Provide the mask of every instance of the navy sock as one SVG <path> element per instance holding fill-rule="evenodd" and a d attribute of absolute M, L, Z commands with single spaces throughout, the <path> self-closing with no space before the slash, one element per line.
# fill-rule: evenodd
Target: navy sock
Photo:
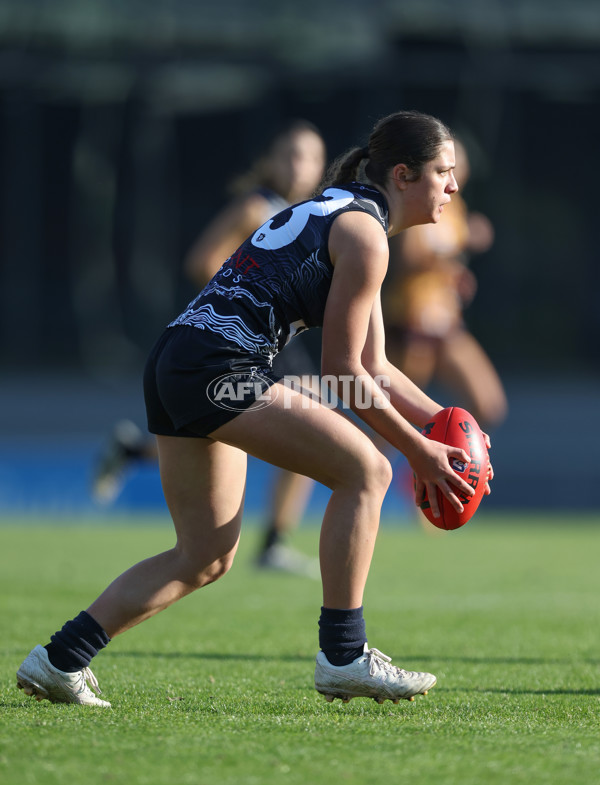
<path fill-rule="evenodd" d="M 346 610 L 321 607 L 321 616 L 319 620 L 319 645 L 330 663 L 335 666 L 341 666 L 349 664 L 362 655 L 366 641 L 367 643 L 365 624 L 363 616 L 363 606 L 355 609 Z"/>
<path fill-rule="evenodd" d="M 51 636 L 51 642 L 45 646 L 51 664 L 60 670 L 67 672 L 74 672 L 79 671 L 88 666 L 94 656 L 109 643 L 110 639 L 104 630 L 86 611 L 82 611 L 76 618 L 66 623 L 62 629 Z"/>
<path fill-rule="evenodd" d="M 275 545 L 280 543 L 283 539 L 280 533 L 272 522 L 266 532 L 263 548 L 263 551 L 267 550 Z"/>

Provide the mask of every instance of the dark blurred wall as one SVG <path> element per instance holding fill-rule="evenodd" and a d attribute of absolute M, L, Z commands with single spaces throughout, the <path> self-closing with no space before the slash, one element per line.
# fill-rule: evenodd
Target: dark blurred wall
<path fill-rule="evenodd" d="M 597 4 L 573 3 L 581 22 L 560 33 L 560 20 L 546 30 L 532 17 L 530 35 L 523 32 L 527 17 L 517 16 L 517 4 L 507 3 L 501 27 L 497 16 L 476 26 L 472 16 L 481 4 L 459 3 L 450 22 L 434 25 L 399 3 L 226 3 L 238 16 L 215 17 L 214 4 L 175 2 L 165 20 L 123 16 L 124 2 L 109 20 L 100 15 L 83 25 L 81 6 L 60 2 L 55 6 L 82 23 L 66 28 L 60 15 L 28 28 L 16 8 L 12 26 L 4 28 L 0 65 L 0 361 L 5 369 L 62 369 L 117 374 L 137 373 L 158 333 L 195 293 L 182 272 L 182 259 L 196 235 L 227 199 L 227 183 L 245 168 L 274 128 L 286 118 L 304 116 L 322 128 L 331 157 L 365 138 L 377 117 L 400 108 L 417 108 L 440 116 L 471 143 L 474 173 L 465 195 L 470 205 L 492 217 L 497 235 L 493 249 L 473 263 L 480 290 L 467 315 L 472 328 L 503 372 L 598 372 L 600 269 L 597 237 L 598 138 L 600 115 L 600 33 L 591 36 L 592 21 L 600 21 Z M 522 3 L 520 7 L 543 10 L 543 4 Z"/>

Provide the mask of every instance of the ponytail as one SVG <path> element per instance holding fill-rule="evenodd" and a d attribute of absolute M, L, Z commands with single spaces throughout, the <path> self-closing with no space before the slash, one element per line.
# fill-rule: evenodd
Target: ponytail
<path fill-rule="evenodd" d="M 355 147 L 338 157 L 329 168 L 321 185 L 321 189 L 354 181 L 358 179 L 360 166 L 363 160 L 369 156 L 368 148 Z"/>

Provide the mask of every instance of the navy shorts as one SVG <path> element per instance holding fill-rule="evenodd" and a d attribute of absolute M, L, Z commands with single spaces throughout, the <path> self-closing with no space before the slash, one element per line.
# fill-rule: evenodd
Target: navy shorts
<path fill-rule="evenodd" d="M 151 351 L 144 372 L 144 394 L 149 432 L 159 435 L 190 437 L 205 437 L 258 401 L 268 405 L 268 389 L 280 378 L 263 355 L 250 353 L 214 333 L 191 326 L 179 325 L 166 329 Z"/>

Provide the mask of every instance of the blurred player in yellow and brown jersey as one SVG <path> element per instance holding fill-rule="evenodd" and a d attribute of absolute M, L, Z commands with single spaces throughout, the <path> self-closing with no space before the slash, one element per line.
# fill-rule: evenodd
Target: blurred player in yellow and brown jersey
<path fill-rule="evenodd" d="M 484 430 L 499 425 L 507 415 L 507 400 L 499 375 L 483 348 L 465 326 L 462 315 L 464 307 L 470 303 L 476 293 L 476 279 L 467 266 L 470 255 L 487 251 L 493 243 L 494 235 L 492 224 L 486 216 L 470 211 L 458 192 L 445 207 L 442 220 L 438 223 L 412 227 L 390 242 L 390 270 L 383 304 L 387 333 L 386 351 L 391 361 L 422 389 L 433 381 L 456 392 Z M 470 174 L 469 162 L 464 146 L 455 141 L 456 160 L 455 175 L 459 187 L 464 188 Z"/>

